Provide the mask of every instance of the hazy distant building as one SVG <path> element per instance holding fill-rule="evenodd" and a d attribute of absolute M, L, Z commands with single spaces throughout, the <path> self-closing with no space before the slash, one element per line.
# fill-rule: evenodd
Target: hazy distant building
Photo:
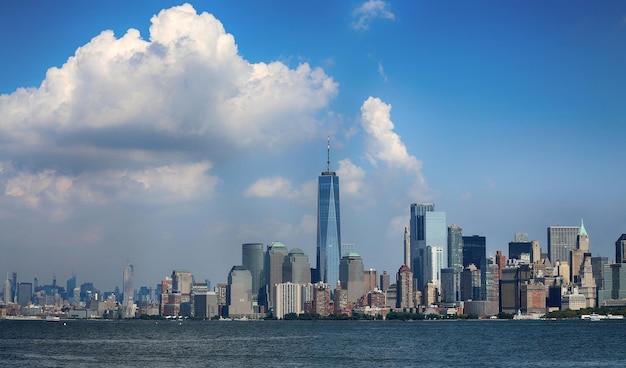
<path fill-rule="evenodd" d="M 5 304 L 9 304 L 12 303 L 11 296 L 11 282 L 8 278 L 4 283 L 4 286 L 3 291 L 4 289 L 3 299 Z"/>
<path fill-rule="evenodd" d="M 258 296 L 261 289 L 265 283 L 264 276 L 265 278 L 265 267 L 264 243 L 244 243 L 242 246 L 242 266 L 250 271 L 252 278 L 252 295 L 253 301 L 258 301 Z"/>
<path fill-rule="evenodd" d="M 402 265 L 399 270 L 396 276 L 397 294 L 395 308 L 411 308 L 415 307 L 413 303 L 413 290 L 412 286 L 413 282 L 413 277 L 412 272 L 407 265 Z"/>
<path fill-rule="evenodd" d="M 390 275 L 386 272 L 388 271 L 383 271 L 383 274 L 380 275 L 380 282 L 379 286 L 382 291 L 385 292 L 386 292 L 390 285 Z"/>
<path fill-rule="evenodd" d="M 538 240 L 532 240 L 531 243 L 532 252 L 531 255 L 531 262 L 536 263 L 541 261 L 541 251 L 540 244 Z"/>
<path fill-rule="evenodd" d="M 414 279 L 417 279 L 418 288 L 421 290 L 428 280 L 430 272 L 426 269 L 427 246 L 443 248 L 443 256 L 444 262 L 443 267 L 448 267 L 447 262 L 448 258 L 447 251 L 447 229 L 445 212 L 435 211 L 434 204 L 428 203 L 413 203 L 410 207 L 410 237 L 411 247 L 410 252 L 412 260 L 409 266 L 412 270 L 414 275 Z"/>
<path fill-rule="evenodd" d="M 549 259 L 553 265 L 557 261 L 566 261 L 571 265 L 570 252 L 576 249 L 577 239 L 580 228 L 577 226 L 549 226 L 547 230 L 548 247 Z"/>
<path fill-rule="evenodd" d="M 249 315 L 253 313 L 251 293 L 252 283 L 252 277 L 250 271 L 241 266 L 233 266 L 228 276 L 227 302 L 228 308 L 228 315 L 231 317 L 240 317 Z"/>
<path fill-rule="evenodd" d="M 320 280 L 328 284 L 333 290 L 339 280 L 339 268 L 341 252 L 340 200 L 339 179 L 335 172 L 330 170 L 330 140 L 328 143 L 328 155 L 326 171 L 322 172 L 318 179 L 317 233 L 317 269 Z"/>
<path fill-rule="evenodd" d="M 18 286 L 17 299 L 17 303 L 22 307 L 24 307 L 31 303 L 33 292 L 33 284 L 29 282 L 20 282 Z"/>
<path fill-rule="evenodd" d="M 133 265 L 128 264 L 125 268 L 123 272 L 123 306 L 130 306 L 134 303 L 133 274 Z"/>
<path fill-rule="evenodd" d="M 520 242 L 520 243 L 524 242 L 528 242 L 528 234 L 526 233 L 515 233 L 514 238 L 514 242 Z"/>
<path fill-rule="evenodd" d="M 172 278 L 172 288 L 174 292 L 179 292 L 181 295 L 181 303 L 189 303 L 190 301 L 191 288 L 193 283 L 193 278 L 191 272 L 184 270 L 173 270 L 171 278 Z"/>
<path fill-rule="evenodd" d="M 340 268 L 340 280 L 342 289 L 347 290 L 347 294 L 348 302 L 355 303 L 362 296 L 366 294 L 364 282 L 364 270 L 363 261 L 360 255 L 356 253 L 351 253 L 341 259 Z"/>
<path fill-rule="evenodd" d="M 340 258 L 344 258 L 343 257 L 348 255 L 351 253 L 355 253 L 356 251 L 356 245 L 352 243 L 342 243 L 341 246 L 341 254 Z"/>

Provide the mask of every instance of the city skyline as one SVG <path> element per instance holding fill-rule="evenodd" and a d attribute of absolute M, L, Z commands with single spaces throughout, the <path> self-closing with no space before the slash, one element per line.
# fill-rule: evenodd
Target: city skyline
<path fill-rule="evenodd" d="M 280 243 L 303 250 L 312 264 L 316 250 L 316 176 L 324 169 L 325 141 L 329 135 L 333 146 L 332 168 L 341 179 L 341 242 L 353 244 L 366 266 L 395 275 L 403 256 L 404 228 L 409 225 L 408 204 L 433 202 L 446 216 L 446 223 L 462 226 L 464 235 L 486 236 L 487 255 L 506 248 L 515 233 L 526 233 L 547 251 L 546 227 L 559 225 L 576 226 L 584 217 L 592 253 L 613 258 L 615 239 L 626 230 L 621 152 L 626 76 L 621 67 L 626 61 L 626 3 L 609 1 L 599 5 L 584 2 L 515 4 L 482 2 L 422 4 L 374 0 L 350 3 L 232 2 L 182 4 L 178 2 L 34 3 L 26 2 L 0 4 L 0 48 L 0 116 L 0 272 L 66 280 L 74 274 L 106 291 L 122 285 L 121 269 L 129 262 L 134 265 L 134 285 L 152 285 L 172 269 L 187 268 L 199 279 L 224 280 L 232 265 L 240 264 L 241 243 Z"/>

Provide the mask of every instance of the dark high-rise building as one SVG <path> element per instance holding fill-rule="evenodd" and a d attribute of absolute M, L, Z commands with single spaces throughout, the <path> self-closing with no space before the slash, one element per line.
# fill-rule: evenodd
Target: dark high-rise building
<path fill-rule="evenodd" d="M 328 284 L 333 290 L 339 280 L 339 267 L 341 251 L 340 203 L 339 190 L 339 178 L 336 173 L 330 170 L 330 145 L 328 142 L 328 158 L 326 171 L 322 172 L 318 179 L 318 201 L 317 224 L 317 268 L 320 280 Z"/>
<path fill-rule="evenodd" d="M 622 234 L 617 240 L 615 244 L 615 263 L 626 263 L 626 234 Z"/>
<path fill-rule="evenodd" d="M 509 250 L 509 259 L 521 260 L 521 254 L 528 254 L 532 258 L 533 251 L 531 242 L 508 242 Z"/>
<path fill-rule="evenodd" d="M 17 301 L 19 305 L 23 307 L 28 305 L 30 301 L 31 303 L 33 292 L 33 284 L 29 282 L 20 282 L 18 286 Z"/>
<path fill-rule="evenodd" d="M 253 301 L 258 301 L 258 297 L 260 290 L 265 283 L 265 271 L 264 267 L 265 263 L 264 256 L 264 247 L 263 243 L 244 243 L 242 246 L 242 266 L 250 271 L 252 278 L 252 295 Z"/>
<path fill-rule="evenodd" d="M 464 268 L 468 267 L 470 264 L 474 264 L 477 268 L 481 270 L 481 286 L 482 290 L 481 299 L 485 295 L 487 263 L 486 252 L 486 238 L 483 236 L 474 235 L 472 236 L 463 236 L 463 264 Z"/>
<path fill-rule="evenodd" d="M 411 247 L 410 251 L 411 263 L 409 266 L 413 271 L 414 277 L 417 281 L 418 287 L 421 290 L 426 283 L 432 280 L 432 270 L 428 270 L 426 266 L 427 252 L 427 247 L 437 247 L 443 249 L 443 263 L 442 268 L 448 267 L 448 245 L 447 236 L 448 234 L 446 222 L 445 212 L 435 211 L 434 204 L 428 203 L 413 203 L 410 207 L 410 239 Z"/>

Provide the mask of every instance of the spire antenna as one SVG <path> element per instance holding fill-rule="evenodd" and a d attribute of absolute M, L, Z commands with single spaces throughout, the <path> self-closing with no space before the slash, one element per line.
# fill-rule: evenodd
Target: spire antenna
<path fill-rule="evenodd" d="M 330 172 L 330 138 L 328 135 L 327 140 L 327 172 Z"/>

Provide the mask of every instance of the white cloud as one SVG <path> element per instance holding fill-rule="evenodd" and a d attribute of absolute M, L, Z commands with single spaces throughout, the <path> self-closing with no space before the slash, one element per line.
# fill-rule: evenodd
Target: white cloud
<path fill-rule="evenodd" d="M 384 68 L 381 61 L 379 61 L 378 66 L 378 71 L 379 75 L 383 78 L 384 82 L 387 82 L 388 78 L 384 70 Z"/>
<path fill-rule="evenodd" d="M 105 204 L 112 201 L 157 201 L 161 203 L 169 203 L 191 201 L 200 198 L 211 198 L 220 179 L 206 174 L 211 167 L 209 162 L 170 165 L 141 170 L 111 170 L 74 176 L 62 175 L 52 170 L 45 170 L 36 173 L 20 172 L 8 179 L 3 198 L 15 200 L 16 204 L 50 213 L 65 214 L 76 204 Z"/>
<path fill-rule="evenodd" d="M 294 200 L 300 203 L 315 203 L 316 193 L 316 181 L 310 181 L 303 183 L 297 187 L 293 185 L 291 181 L 282 177 L 270 177 L 268 178 L 261 178 L 247 188 L 244 194 L 247 197 L 270 198 L 279 198 L 283 199 Z"/>
<path fill-rule="evenodd" d="M 364 169 L 356 165 L 349 159 L 344 159 L 339 161 L 339 169 L 336 171 L 341 180 L 341 195 L 361 195 L 364 188 L 364 180 L 366 173 Z"/>
<path fill-rule="evenodd" d="M 408 174 L 411 178 L 410 183 L 409 194 L 413 199 L 418 198 L 426 199 L 430 195 L 428 186 L 424 177 L 421 171 L 422 167 L 422 162 L 415 157 L 409 154 L 399 135 L 394 130 L 394 125 L 390 117 L 391 105 L 385 103 L 378 98 L 370 97 L 363 104 L 361 108 L 361 123 L 365 133 L 364 140 L 365 154 L 371 164 L 376 165 L 380 162 L 394 170 L 400 170 Z"/>
<path fill-rule="evenodd" d="M 153 150 L 185 152 L 192 146 L 223 154 L 225 150 L 262 146 L 279 149 L 287 142 L 295 145 L 317 131 L 319 123 L 316 116 L 319 109 L 325 107 L 337 93 L 337 84 L 319 68 L 313 68 L 305 63 L 293 69 L 280 62 L 251 64 L 239 54 L 234 38 L 212 14 L 204 13 L 198 14 L 191 5 L 187 4 L 162 11 L 151 19 L 149 40 L 142 39 L 138 31 L 131 29 L 119 39 L 110 31 L 104 31 L 76 51 L 60 68 L 50 68 L 39 88 L 21 88 L 11 94 L 0 96 L 0 133 L 6 142 L 0 149 L 5 157 L 13 156 L 16 161 L 28 150 L 54 155 L 76 155 L 85 150 L 95 153 L 82 160 L 101 161 L 111 159 L 110 151 L 128 150 L 143 152 L 142 158 L 155 156 Z M 30 154 L 31 161 L 39 156 Z"/>
<path fill-rule="evenodd" d="M 350 24 L 354 29 L 364 30 L 368 29 L 370 24 L 373 20 L 379 18 L 384 19 L 395 20 L 395 15 L 389 9 L 389 4 L 382 0 L 369 0 L 353 11 L 353 15 L 354 21 Z"/>
<path fill-rule="evenodd" d="M 389 223 L 386 235 L 391 238 L 397 238 L 401 236 L 404 232 L 405 227 L 409 227 L 408 218 L 405 214 L 401 216 L 397 216 L 392 218 Z"/>

